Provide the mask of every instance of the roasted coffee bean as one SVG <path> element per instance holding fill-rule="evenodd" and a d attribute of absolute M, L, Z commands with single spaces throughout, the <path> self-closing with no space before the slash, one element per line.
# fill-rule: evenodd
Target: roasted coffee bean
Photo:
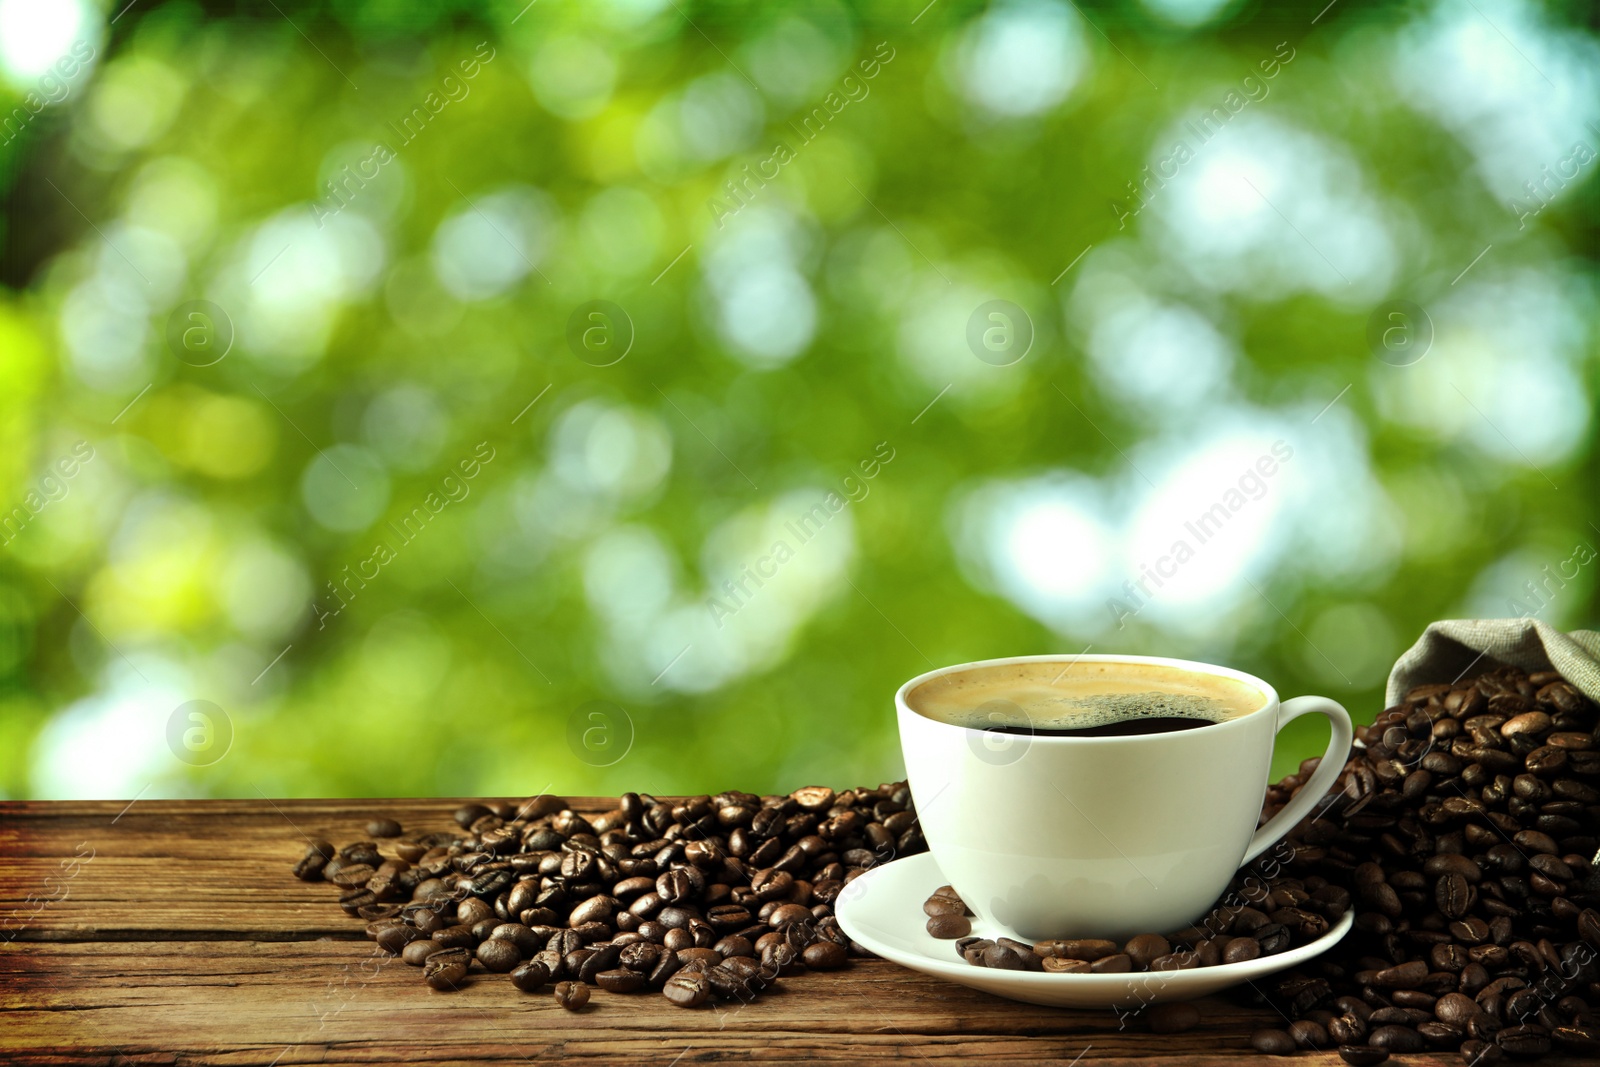
<path fill-rule="evenodd" d="M 708 948 L 690 947 L 679 951 L 677 955 L 680 961 L 686 964 L 695 960 L 701 960 L 712 966 L 722 962 L 722 956 L 713 949 Z"/>
<path fill-rule="evenodd" d="M 1153 972 L 1161 972 L 1193 969 L 1199 965 L 1199 960 L 1197 954 L 1186 950 L 1182 950 L 1157 957 L 1150 962 L 1148 969 Z"/>
<path fill-rule="evenodd" d="M 1249 906 L 1239 908 L 1234 918 L 1232 933 L 1240 935 L 1248 935 L 1269 924 L 1271 920 L 1262 912 Z"/>
<path fill-rule="evenodd" d="M 1395 1006 L 1408 1009 L 1412 1009 L 1430 1012 L 1434 1009 L 1437 998 L 1421 989 L 1414 990 L 1395 990 L 1389 996 Z M 1453 975 L 1449 984 L 1454 985 Z"/>
<path fill-rule="evenodd" d="M 619 953 L 619 964 L 624 967 L 648 974 L 666 952 L 663 946 L 647 941 L 639 941 L 624 946 Z"/>
<path fill-rule="evenodd" d="M 594 922 L 604 923 L 611 919 L 620 903 L 616 898 L 604 895 L 591 896 L 579 904 L 572 911 L 568 919 L 570 926 L 575 927 Z"/>
<path fill-rule="evenodd" d="M 1262 952 L 1261 943 L 1253 937 L 1247 936 L 1230 938 L 1222 950 L 1222 962 L 1231 964 L 1246 962 L 1258 958 Z"/>
<path fill-rule="evenodd" d="M 522 992 L 536 992 L 548 982 L 550 975 L 548 968 L 540 960 L 529 960 L 513 969 L 510 973 L 511 982 Z"/>
<path fill-rule="evenodd" d="M 366 824 L 366 831 L 370 836 L 378 838 L 391 838 L 399 836 L 402 832 L 402 827 L 396 820 L 385 818 L 376 818 Z"/>
<path fill-rule="evenodd" d="M 476 957 L 486 970 L 495 973 L 509 973 L 521 962 L 522 956 L 518 948 L 512 941 L 503 939 L 489 939 L 478 945 L 476 951 Z"/>
<path fill-rule="evenodd" d="M 400 954 L 404 948 L 413 942 L 423 938 L 422 932 L 398 920 L 387 920 L 392 923 L 379 931 L 375 939 L 379 947 L 391 954 Z"/>
<path fill-rule="evenodd" d="M 1046 957 L 1041 960 L 1044 971 L 1052 973 L 1063 973 L 1084 974 L 1093 973 L 1090 961 L 1075 960 L 1058 957 Z"/>
<path fill-rule="evenodd" d="M 1466 1039 L 1466 1029 L 1435 1021 L 1421 1023 L 1417 1027 L 1417 1031 L 1428 1047 L 1439 1049 L 1455 1049 Z"/>
<path fill-rule="evenodd" d="M 1458 873 L 1449 873 L 1440 877 L 1435 888 L 1435 898 L 1439 911 L 1449 919 L 1457 919 L 1466 915 L 1476 898 L 1476 892 L 1465 877 Z"/>
<path fill-rule="evenodd" d="M 470 948 L 475 946 L 477 940 L 473 937 L 470 926 L 454 925 L 435 931 L 430 937 L 445 948 Z"/>
<path fill-rule="evenodd" d="M 588 952 L 574 969 L 569 967 L 578 979 L 589 984 L 595 984 L 596 976 L 602 971 L 616 968 L 620 961 L 621 946 L 613 944 L 603 944 L 583 951 Z"/>
<path fill-rule="evenodd" d="M 943 886 L 938 889 L 924 902 L 923 909 L 928 916 L 970 914 L 965 905 L 951 886 Z M 769 895 L 763 895 L 762 890 L 765 886 L 758 888 L 756 879 L 752 878 L 751 888 L 764 899 L 775 899 L 784 894 L 792 877 L 783 872 L 761 872 L 784 878 L 784 885 L 777 892 Z"/>
<path fill-rule="evenodd" d="M 350 862 L 341 865 L 334 873 L 327 875 L 327 880 L 333 884 L 345 888 L 354 888 L 364 886 L 376 873 L 375 865 Z"/>
<path fill-rule="evenodd" d="M 661 991 L 670 1002 L 679 1007 L 692 1008 L 701 1006 L 709 1000 L 711 995 L 711 987 L 707 978 L 701 974 L 679 973 L 667 980 Z"/>
<path fill-rule="evenodd" d="M 1457 874 L 1474 884 L 1480 881 L 1483 875 L 1481 867 L 1468 857 L 1458 854 L 1441 853 L 1430 857 L 1423 863 L 1422 872 L 1430 877 L 1437 877 L 1447 874 Z"/>
<path fill-rule="evenodd" d="M 303 858 L 295 864 L 293 871 L 295 877 L 305 881 L 317 881 L 323 878 L 324 869 L 335 856 L 336 852 L 333 845 L 324 841 L 314 841 L 309 845 Z"/>
<path fill-rule="evenodd" d="M 1518 1058 L 1533 1058 L 1545 1055 L 1551 1050 L 1552 1041 L 1549 1032 L 1539 1025 L 1517 1025 L 1502 1030 L 1496 1035 L 1495 1042 L 1508 1054 Z"/>
<path fill-rule="evenodd" d="M 644 976 L 635 971 L 624 969 L 612 969 L 599 972 L 595 976 L 595 983 L 603 990 L 616 993 L 629 993 L 641 990 L 646 982 Z"/>
<path fill-rule="evenodd" d="M 662 989 L 666 983 L 682 966 L 674 952 L 663 952 L 648 974 L 647 983 L 651 989 Z"/>
<path fill-rule="evenodd" d="M 784 976 L 794 974 L 803 968 L 800 952 L 785 940 L 768 946 L 761 954 L 760 961 L 764 968 L 774 975 Z M 1008 952 L 1012 951 L 996 945 L 999 950 Z"/>
<path fill-rule="evenodd" d="M 1282 1030 L 1270 1029 L 1258 1029 L 1250 1035 L 1250 1044 L 1255 1050 L 1265 1054 L 1285 1056 L 1294 1054 L 1298 1047 L 1290 1034 Z"/>
<path fill-rule="evenodd" d="M 932 915 L 927 921 L 926 928 L 929 935 L 935 938 L 947 940 L 968 936 L 971 931 L 971 921 L 966 917 L 959 914 Z"/>
<path fill-rule="evenodd" d="M 704 976 L 710 986 L 713 996 L 726 1000 L 737 999 L 747 1001 L 753 997 L 757 991 L 756 986 L 751 977 L 739 970 L 720 964 L 706 971 Z"/>
<path fill-rule="evenodd" d="M 1593 908 L 1585 908 L 1579 915 L 1576 921 L 1576 931 L 1581 938 L 1592 946 L 1600 948 L 1600 911 Z"/>
<path fill-rule="evenodd" d="M 811 921 L 814 917 L 811 913 L 809 908 L 796 904 L 783 904 L 776 908 L 766 917 L 766 921 L 776 929 L 794 923 L 802 923 Z M 959 918 L 961 917 L 948 916 L 944 918 Z M 930 923 L 935 920 L 930 919 Z"/>
<path fill-rule="evenodd" d="M 423 964 L 424 979 L 431 988 L 438 991 L 453 991 L 458 989 L 467 976 L 469 965 L 469 958 L 464 950 L 446 950 L 434 953 Z"/>
<path fill-rule="evenodd" d="M 1406 1026 L 1396 1025 L 1387 1025 L 1375 1028 L 1369 1034 L 1367 1041 L 1369 1045 L 1393 1053 L 1410 1053 L 1423 1051 L 1425 1042 L 1416 1030 Z"/>
<path fill-rule="evenodd" d="M 428 958 L 438 952 L 444 950 L 444 946 L 428 939 L 413 941 L 405 945 L 401 953 L 402 959 L 408 964 L 415 966 L 423 966 Z"/>
<path fill-rule="evenodd" d="M 1380 970 L 1373 977 L 1373 984 L 1384 988 L 1413 988 L 1425 979 L 1429 972 L 1427 964 L 1421 961 L 1412 961 Z"/>
<path fill-rule="evenodd" d="M 519 923 L 503 923 L 495 926 L 489 933 L 489 938 L 511 941 L 525 958 L 544 948 L 549 939 L 548 935 L 542 936 L 526 925 Z"/>
<path fill-rule="evenodd" d="M 1262 953 L 1266 955 L 1273 955 L 1287 950 L 1292 945 L 1292 935 L 1286 927 L 1278 923 L 1271 923 L 1256 930 L 1253 935 L 1260 944 Z"/>
<path fill-rule="evenodd" d="M 1199 1010 L 1192 1004 L 1187 1002 L 1171 1002 L 1150 1006 L 1144 1013 L 1146 1023 L 1152 1032 L 1158 1034 L 1173 1034 L 1185 1032 L 1192 1029 L 1199 1024 L 1201 1017 Z"/>
<path fill-rule="evenodd" d="M 1036 942 L 1033 951 L 1040 956 L 1054 956 L 1073 959 L 1092 961 L 1117 954 L 1119 949 L 1116 943 L 1108 940 L 1082 939 L 1069 939 L 1065 940 L 1048 940 Z"/>
<path fill-rule="evenodd" d="M 583 938 L 575 931 L 569 929 L 555 931 L 547 942 L 546 947 L 555 951 L 563 957 L 583 947 Z"/>
<path fill-rule="evenodd" d="M 1435 971 L 1460 972 L 1466 967 L 1470 960 L 1466 949 L 1459 945 L 1451 943 L 1435 944 L 1429 952 L 1429 961 Z"/>
<path fill-rule="evenodd" d="M 834 970 L 846 966 L 848 962 L 848 953 L 844 947 L 832 941 L 826 940 L 819 940 L 807 946 L 802 953 L 802 959 L 806 966 L 815 970 Z"/>
<path fill-rule="evenodd" d="M 1583 1054 L 1592 1057 L 1596 1054 L 1600 1054 L 1600 1024 L 1576 1024 L 1559 1026 L 1551 1030 L 1552 1042 L 1563 1051 L 1575 1054 Z"/>
<path fill-rule="evenodd" d="M 556 984 L 554 988 L 554 998 L 557 1004 L 568 1011 L 577 1011 L 583 1008 L 588 1004 L 590 997 L 589 987 L 586 983 L 571 981 L 564 981 Z"/>
<path fill-rule="evenodd" d="M 352 843 L 339 850 L 336 857 L 350 864 L 367 865 L 375 868 L 383 862 L 374 842 L 368 841 Z"/>
<path fill-rule="evenodd" d="M 1327 1048 L 1330 1042 L 1328 1032 L 1324 1026 L 1310 1019 L 1298 1019 L 1289 1024 L 1288 1031 L 1298 1047 L 1303 1049 L 1320 1050 Z"/>
<path fill-rule="evenodd" d="M 723 957 L 750 956 L 756 954 L 753 944 L 749 938 L 739 935 L 729 935 L 721 938 L 711 946 L 717 952 Z"/>
<path fill-rule="evenodd" d="M 1389 1051 L 1380 1047 L 1357 1045 L 1343 1045 L 1338 1050 L 1339 1057 L 1346 1063 L 1356 1067 L 1368 1067 L 1385 1062 L 1389 1057 Z"/>
<path fill-rule="evenodd" d="M 1369 1030 L 1364 1019 L 1355 1014 L 1347 1012 L 1334 1018 L 1328 1022 L 1326 1028 L 1331 1041 L 1340 1045 L 1360 1044 L 1364 1042 Z"/>
<path fill-rule="evenodd" d="M 1464 1026 L 1482 1010 L 1472 998 L 1460 993 L 1448 993 L 1438 999 L 1434 1007 L 1434 1014 L 1441 1022 L 1458 1026 Z"/>
<path fill-rule="evenodd" d="M 1157 934 L 1141 934 L 1130 939 L 1123 947 L 1122 951 L 1130 957 L 1136 969 L 1143 970 L 1148 968 L 1152 961 L 1171 952 L 1171 946 L 1165 938 Z"/>
<path fill-rule="evenodd" d="M 1125 973 L 1133 970 L 1132 958 L 1125 953 L 1117 953 L 1091 961 L 1090 966 L 1091 971 L 1098 974 L 1113 973 Z"/>
<path fill-rule="evenodd" d="M 482 920 L 496 917 L 492 905 L 474 895 L 461 901 L 456 908 L 456 920 L 458 924 L 469 927 Z"/>

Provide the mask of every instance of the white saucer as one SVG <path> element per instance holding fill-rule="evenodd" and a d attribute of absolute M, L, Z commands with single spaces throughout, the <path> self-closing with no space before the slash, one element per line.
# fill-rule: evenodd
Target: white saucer
<path fill-rule="evenodd" d="M 1315 942 L 1251 961 L 1177 971 L 1110 974 L 1072 974 L 989 969 L 968 964 L 957 955 L 953 941 L 935 939 L 926 932 L 922 904 L 945 880 L 931 854 L 923 853 L 876 868 L 853 880 L 834 902 L 837 921 L 850 938 L 873 953 L 915 970 L 1003 997 L 1041 1005 L 1091 1009 L 1133 1007 L 1156 1002 L 1189 1000 L 1283 970 L 1319 955 L 1343 938 L 1353 925 L 1353 908 Z M 986 921 L 974 919 L 972 934 L 988 938 L 1011 936 L 1008 931 Z"/>

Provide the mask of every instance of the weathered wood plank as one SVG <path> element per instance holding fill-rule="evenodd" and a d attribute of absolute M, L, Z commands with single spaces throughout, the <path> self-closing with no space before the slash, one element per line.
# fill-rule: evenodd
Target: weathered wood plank
<path fill-rule="evenodd" d="M 684 1011 L 653 994 L 624 997 L 597 992 L 589 1010 L 567 1014 L 547 994 L 521 994 L 502 976 L 478 976 L 456 994 L 429 991 L 416 970 L 375 950 L 334 904 L 333 887 L 297 882 L 288 870 L 310 834 L 342 844 L 363 837 L 366 819 L 382 814 L 416 830 L 447 830 L 458 800 L 254 801 L 44 803 L 0 802 L 0 1063 L 23 1065 L 223 1064 L 245 1067 L 396 1062 L 442 1067 L 471 1063 L 687 1064 L 719 1062 L 794 1063 L 873 1062 L 1175 1064 L 1197 1067 L 1236 1062 L 1256 1027 L 1282 1023 L 1273 1013 L 1222 996 L 1205 999 L 1201 1029 L 1171 1038 L 1119 1027 L 1115 1015 L 1021 1005 L 929 978 L 884 961 L 860 961 L 842 973 L 797 975 L 751 1005 Z M 574 798 L 577 811 L 608 811 L 614 800 Z M 1330 1051 L 1294 1061 L 1322 1066 L 1341 1063 Z M 1418 1056 L 1406 1064 L 1455 1062 L 1453 1057 Z"/>
<path fill-rule="evenodd" d="M 418 971 L 391 957 L 374 957 L 365 943 L 224 941 L 206 943 L 16 944 L 0 949 L 0 975 L 5 1023 L 0 1046 L 43 1063 L 58 1055 L 84 1062 L 98 1050 L 118 1050 L 135 1062 L 180 1054 L 211 1062 L 266 1064 L 289 1048 L 280 1063 L 388 1060 L 434 1063 L 466 1059 L 525 1061 L 544 1057 L 613 1062 L 670 1062 L 687 1048 L 684 1064 L 715 1058 L 850 1060 L 896 1058 L 910 1044 L 926 1060 L 1071 1062 L 1115 1056 L 1166 1057 L 1200 1048 L 1243 1050 L 1262 1013 L 1218 998 L 1207 1000 L 1204 1030 L 1174 1038 L 1118 1029 L 1110 1013 L 1075 1012 L 1016 1004 L 933 980 L 883 961 L 861 961 L 844 973 L 799 975 L 753 1004 L 686 1011 L 655 995 L 616 996 L 597 992 L 585 1012 L 567 1013 L 547 993 L 521 994 L 502 976 L 478 976 L 457 993 L 439 994 L 422 985 Z"/>

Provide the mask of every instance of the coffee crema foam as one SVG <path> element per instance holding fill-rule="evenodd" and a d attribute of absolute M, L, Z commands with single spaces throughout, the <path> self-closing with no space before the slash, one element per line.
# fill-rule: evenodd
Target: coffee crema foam
<path fill-rule="evenodd" d="M 922 683 L 906 695 L 907 704 L 920 715 L 952 725 L 982 730 L 998 728 L 1023 731 L 1079 732 L 1156 719 L 1188 719 L 1212 724 L 1238 718 L 1264 708 L 1268 698 L 1254 686 L 1232 678 L 1157 665 L 1090 661 L 1021 663 L 980 667 L 946 674 Z"/>

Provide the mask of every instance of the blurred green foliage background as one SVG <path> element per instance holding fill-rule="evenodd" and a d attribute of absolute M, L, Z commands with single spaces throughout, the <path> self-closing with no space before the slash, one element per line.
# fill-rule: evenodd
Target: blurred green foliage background
<path fill-rule="evenodd" d="M 769 790 L 899 776 L 890 698 L 902 680 L 940 664 L 1022 652 L 1140 652 L 1224 662 L 1375 715 L 1390 663 L 1436 617 L 1520 615 L 1583 626 L 1593 610 L 1596 148 L 1600 148 L 1600 44 L 1585 5 L 1507 0 L 1269 5 L 1212 0 L 842 3 L 657 0 L 245 3 L 0 0 L 0 794 L 15 796 L 520 794 Z M 1279 745 L 1279 774 L 1322 743 L 1295 730 Z"/>

